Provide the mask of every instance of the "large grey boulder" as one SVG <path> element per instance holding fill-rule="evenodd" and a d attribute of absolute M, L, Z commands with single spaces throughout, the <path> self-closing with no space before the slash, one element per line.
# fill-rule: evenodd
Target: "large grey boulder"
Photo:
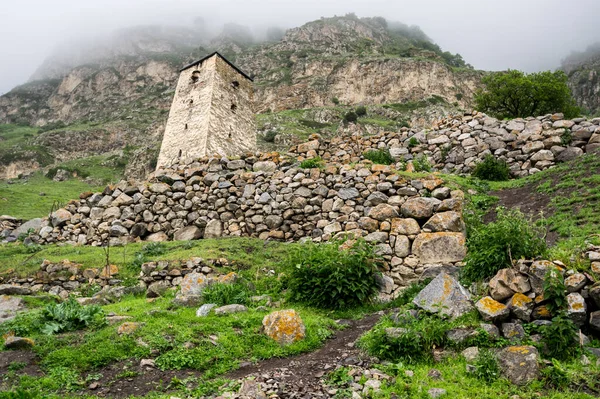
<path fill-rule="evenodd" d="M 41 228 L 43 220 L 40 218 L 35 218 L 37 219 L 32 219 L 24 223 L 13 231 L 12 234 L 13 236 L 17 237 L 22 234 L 27 234 L 29 230 L 33 230 L 34 233 L 37 233 Z"/>
<path fill-rule="evenodd" d="M 503 375 L 514 384 L 519 385 L 524 385 L 538 378 L 540 374 L 538 360 L 539 354 L 536 348 L 532 346 L 510 346 L 500 351 L 497 356 L 498 362 Z"/>
<path fill-rule="evenodd" d="M 0 284 L 0 295 L 31 295 L 32 291 L 28 288 L 14 285 L 6 284 Z"/>
<path fill-rule="evenodd" d="M 196 240 L 202 237 L 202 231 L 197 227 L 193 225 L 190 225 L 176 231 L 173 238 L 176 241 L 185 241 Z"/>
<path fill-rule="evenodd" d="M 221 236 L 223 232 L 223 227 L 221 221 L 220 221 L 216 219 L 211 219 L 207 224 L 204 231 L 204 238 L 216 238 L 221 237 Z"/>
<path fill-rule="evenodd" d="M 13 319 L 19 311 L 26 309 L 23 299 L 17 297 L 13 297 L 2 295 L 0 298 L 0 323 Z"/>
<path fill-rule="evenodd" d="M 422 233 L 417 236 L 413 242 L 412 253 L 418 257 L 423 264 L 433 264 L 459 262 L 463 260 L 466 254 L 465 237 L 463 233 L 449 232 L 438 232 L 434 233 Z"/>
<path fill-rule="evenodd" d="M 413 299 L 413 303 L 418 307 L 431 313 L 436 313 L 442 316 L 454 318 L 462 316 L 474 308 L 471 299 L 470 293 L 463 287 L 451 276 L 445 273 L 441 273 L 434 279 Z"/>

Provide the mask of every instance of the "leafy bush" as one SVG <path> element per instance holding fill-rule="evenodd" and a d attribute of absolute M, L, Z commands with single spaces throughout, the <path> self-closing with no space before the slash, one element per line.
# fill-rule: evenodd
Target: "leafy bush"
<path fill-rule="evenodd" d="M 316 157 L 314 158 L 306 159 L 300 163 L 300 168 L 307 169 L 317 168 L 321 168 L 323 165 L 323 161 L 320 157 Z"/>
<path fill-rule="evenodd" d="M 344 119 L 343 119 L 345 123 L 353 123 L 357 122 L 358 118 L 358 115 L 353 111 L 349 111 L 349 112 L 345 114 Z"/>
<path fill-rule="evenodd" d="M 497 221 L 477 226 L 472 226 L 467 241 L 467 255 L 465 259 L 465 265 L 462 270 L 462 279 L 468 283 L 493 277 L 500 269 L 510 266 L 513 260 L 522 258 L 531 259 L 545 254 L 547 249 L 544 237 L 544 229 L 533 225 L 519 210 L 508 211 L 500 207 L 497 211 Z"/>
<path fill-rule="evenodd" d="M 575 358 L 581 351 L 579 346 L 575 344 L 577 336 L 577 328 L 570 318 L 566 314 L 565 312 L 559 312 L 557 316 L 553 317 L 551 325 L 543 326 L 542 331 L 542 335 L 547 348 L 548 354 L 551 358 L 555 358 L 561 360 Z"/>
<path fill-rule="evenodd" d="M 427 359 L 431 357 L 432 349 L 436 347 L 443 346 L 447 340 L 446 333 L 451 328 L 446 321 L 436 317 L 427 317 L 420 320 L 412 319 L 412 324 L 404 325 L 406 332 L 396 337 L 392 337 L 386 333 L 386 330 L 391 324 L 385 320 L 379 323 L 371 330 L 361 337 L 359 341 L 359 346 L 371 355 L 383 360 L 415 362 Z"/>
<path fill-rule="evenodd" d="M 331 100 L 333 104 L 338 105 L 340 104 L 340 102 L 338 98 L 336 97 L 332 97 Z"/>
<path fill-rule="evenodd" d="M 566 287 L 564 283 L 564 278 L 560 272 L 556 269 L 551 269 L 546 273 L 543 284 L 544 299 L 548 301 L 546 305 L 551 314 L 556 314 L 561 311 L 566 310 L 568 304 L 565 292 L 566 292 Z"/>
<path fill-rule="evenodd" d="M 277 137 L 277 132 L 272 130 L 267 132 L 266 132 L 263 137 L 263 140 L 266 142 L 273 143 L 275 140 L 276 135 Z"/>
<path fill-rule="evenodd" d="M 577 107 L 567 84 L 568 76 L 562 71 L 553 72 L 549 71 L 528 74 L 515 70 L 490 74 L 481 79 L 486 89 L 477 91 L 475 98 L 477 110 L 488 113 L 500 119 L 526 117 L 561 112 L 568 118 L 577 116 L 580 112 Z"/>
<path fill-rule="evenodd" d="M 352 243 L 347 242 L 348 249 L 338 249 L 343 242 L 337 241 L 320 244 L 309 242 L 293 249 L 287 261 L 290 274 L 287 284 L 291 300 L 307 304 L 315 307 L 337 309 L 358 306 L 371 301 L 377 290 L 375 275 L 380 259 L 375 253 L 372 245 L 363 240 L 358 240 Z"/>
<path fill-rule="evenodd" d="M 510 176 L 510 171 L 508 166 L 505 161 L 496 159 L 493 155 L 487 155 L 483 161 L 477 164 L 475 168 L 472 172 L 472 176 L 483 180 L 494 181 L 504 181 L 509 180 Z"/>
<path fill-rule="evenodd" d="M 475 361 L 474 367 L 475 365 L 474 375 L 478 378 L 490 383 L 497 379 L 499 377 L 500 373 L 499 365 L 495 356 L 491 351 L 486 349 L 482 349 L 479 354 Z"/>
<path fill-rule="evenodd" d="M 378 150 L 371 150 L 367 151 L 363 154 L 364 158 L 369 160 L 376 164 L 390 165 L 395 162 L 391 155 L 388 149 L 380 149 Z"/>
<path fill-rule="evenodd" d="M 408 149 L 413 148 L 419 145 L 419 141 L 415 137 L 411 137 L 409 140 L 408 145 Z"/>
<path fill-rule="evenodd" d="M 43 397 L 40 394 L 27 391 L 19 389 L 15 390 L 17 391 L 7 392 L 0 392 L 0 399 L 39 399 Z"/>
<path fill-rule="evenodd" d="M 413 160 L 413 165 L 416 173 L 417 172 L 431 172 L 432 167 L 428 160 L 427 156 L 423 154 L 419 156 L 418 156 L 414 159 Z"/>
<path fill-rule="evenodd" d="M 359 117 L 367 115 L 367 108 L 364 106 L 360 106 L 355 109 L 355 112 L 358 117 Z"/>
<path fill-rule="evenodd" d="M 563 131 L 563 132 L 560 137 L 561 139 L 561 145 L 566 146 L 570 145 L 573 139 L 572 134 L 570 130 L 565 128 Z"/>
<path fill-rule="evenodd" d="M 45 334 L 51 335 L 55 333 L 78 330 L 84 328 L 94 325 L 98 326 L 104 324 L 105 320 L 102 308 L 96 305 L 81 306 L 74 298 L 69 298 L 69 300 L 62 303 L 47 305 L 42 311 L 40 320 L 41 324 L 40 331 Z"/>
<path fill-rule="evenodd" d="M 542 374 L 544 378 L 548 384 L 557 388 L 564 388 L 568 386 L 570 382 L 569 376 L 566 371 L 563 367 L 556 359 L 552 359 L 552 367 L 546 367 L 542 369 Z"/>
<path fill-rule="evenodd" d="M 212 303 L 221 306 L 233 304 L 239 304 L 244 305 L 248 303 L 251 295 L 251 291 L 247 284 L 240 282 L 234 283 L 214 283 L 205 288 L 202 293 L 202 298 L 205 303 Z"/>

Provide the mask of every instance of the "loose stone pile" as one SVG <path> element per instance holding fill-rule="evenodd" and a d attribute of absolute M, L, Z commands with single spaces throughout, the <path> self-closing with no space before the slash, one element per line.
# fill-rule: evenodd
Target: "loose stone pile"
<path fill-rule="evenodd" d="M 410 162 L 418 157 L 425 156 L 434 169 L 448 173 L 470 173 L 476 165 L 488 154 L 507 162 L 513 176 L 518 177 L 526 176 L 550 168 L 558 163 L 568 161 L 586 153 L 590 153 L 600 148 L 600 117 L 588 121 L 584 118 L 565 120 L 562 114 L 546 115 L 541 117 L 501 121 L 478 112 L 474 112 L 441 121 L 428 130 L 414 131 L 404 128 L 397 132 L 383 132 L 367 137 L 359 125 L 350 125 L 347 129 L 347 134 L 327 140 L 317 139 L 296 146 L 291 149 L 307 158 L 319 156 L 328 161 L 347 162 L 361 162 L 364 152 L 375 149 L 389 149 L 391 155 L 398 162 Z"/>

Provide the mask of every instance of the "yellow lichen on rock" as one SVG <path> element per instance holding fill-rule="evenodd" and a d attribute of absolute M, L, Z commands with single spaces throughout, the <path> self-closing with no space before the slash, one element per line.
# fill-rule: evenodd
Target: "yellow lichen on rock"
<path fill-rule="evenodd" d="M 304 339 L 305 335 L 305 327 L 303 322 L 295 310 L 289 309 L 274 312 L 264 317 L 263 322 L 263 326 L 265 334 L 282 345 L 288 345 L 298 341 Z"/>

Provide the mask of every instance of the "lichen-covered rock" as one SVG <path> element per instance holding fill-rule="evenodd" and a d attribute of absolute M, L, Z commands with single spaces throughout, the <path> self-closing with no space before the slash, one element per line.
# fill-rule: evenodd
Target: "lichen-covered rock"
<path fill-rule="evenodd" d="M 588 280 L 586 276 L 582 273 L 576 273 L 572 275 L 565 278 L 564 283 L 567 290 L 570 293 L 579 291 L 584 287 Z"/>
<path fill-rule="evenodd" d="M 441 273 L 436 277 L 413 299 L 413 303 L 418 307 L 431 313 L 436 313 L 453 318 L 459 317 L 473 309 L 470 293 L 463 287 L 451 276 L 445 273 Z"/>
<path fill-rule="evenodd" d="M 420 260 L 424 264 L 431 264 L 453 262 L 459 262 L 463 260 L 466 254 L 465 237 L 462 233 L 448 232 L 438 232 L 436 233 L 422 233 L 417 236 L 413 242 L 412 251 Z"/>
<path fill-rule="evenodd" d="M 399 216 L 396 208 L 390 205 L 386 204 L 380 204 L 370 209 L 369 215 L 367 216 L 371 218 L 380 221 L 390 220 Z"/>
<path fill-rule="evenodd" d="M 529 322 L 530 320 L 534 305 L 534 301 L 527 296 L 521 293 L 515 293 L 511 298 L 508 303 L 508 307 L 513 315 L 517 318 L 524 321 Z"/>
<path fill-rule="evenodd" d="M 539 378 L 539 366 L 538 362 L 539 354 L 536 348 L 532 346 L 510 346 L 500 351 L 497 356 L 499 365 L 504 376 L 514 384 L 519 385 L 524 385 Z"/>
<path fill-rule="evenodd" d="M 393 218 L 391 226 L 391 234 L 406 235 L 417 235 L 421 232 L 421 228 L 416 220 L 411 218 Z"/>
<path fill-rule="evenodd" d="M 34 345 L 33 339 L 20 337 L 10 335 L 5 338 L 4 347 L 7 349 L 22 349 L 20 350 L 32 348 Z"/>
<path fill-rule="evenodd" d="M 132 322 L 126 322 L 124 323 L 123 323 L 118 327 L 117 332 L 120 335 L 130 335 L 132 334 L 139 329 L 142 325 L 142 323 Z"/>
<path fill-rule="evenodd" d="M 567 301 L 568 305 L 567 314 L 577 326 L 582 326 L 586 323 L 587 315 L 587 305 L 582 295 L 578 293 L 573 292 L 567 295 Z"/>
<path fill-rule="evenodd" d="M 185 296 L 201 296 L 204 289 L 208 286 L 214 282 L 214 279 L 206 277 L 204 274 L 194 272 L 186 275 L 183 279 L 180 285 L 180 295 Z"/>
<path fill-rule="evenodd" d="M 525 338 L 526 334 L 524 329 L 522 325 L 517 323 L 502 323 L 501 326 L 502 335 L 511 341 L 519 341 L 524 338 Z"/>
<path fill-rule="evenodd" d="M 503 304 L 496 301 L 492 298 L 488 296 L 479 300 L 475 305 L 475 306 L 482 317 L 485 321 L 497 322 L 505 319 L 509 316 L 510 312 L 509 308 Z"/>
<path fill-rule="evenodd" d="M 305 326 L 302 320 L 294 309 L 275 311 L 264 317 L 262 322 L 265 334 L 277 342 L 282 345 L 288 345 L 301 340 L 305 338 Z"/>
<path fill-rule="evenodd" d="M 221 237 L 223 233 L 223 228 L 222 224 L 220 220 L 213 219 L 208 222 L 205 228 L 204 233 L 204 238 L 208 239 Z"/>

